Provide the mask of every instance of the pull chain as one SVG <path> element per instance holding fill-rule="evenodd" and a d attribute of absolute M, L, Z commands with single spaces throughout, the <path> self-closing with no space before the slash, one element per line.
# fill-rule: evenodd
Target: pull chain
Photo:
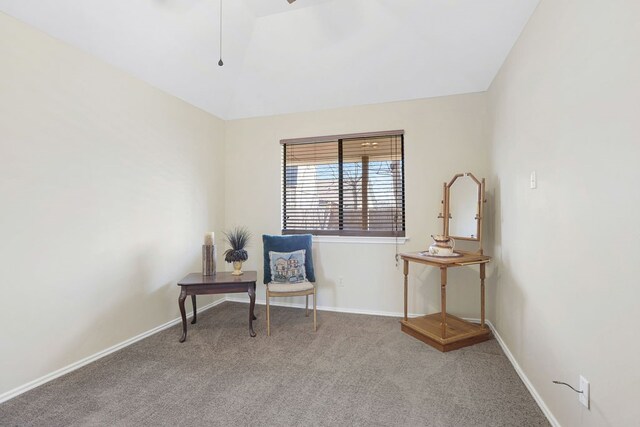
<path fill-rule="evenodd" d="M 219 67 L 224 65 L 224 63 L 222 59 L 222 20 L 223 4 L 223 0 L 220 0 L 220 36 L 219 41 L 220 47 L 219 45 L 220 58 L 218 62 Z"/>

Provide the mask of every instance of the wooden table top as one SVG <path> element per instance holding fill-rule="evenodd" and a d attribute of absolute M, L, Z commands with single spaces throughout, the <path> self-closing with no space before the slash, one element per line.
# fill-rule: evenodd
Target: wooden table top
<path fill-rule="evenodd" d="M 243 274 L 238 276 L 232 275 L 232 272 L 218 272 L 212 276 L 204 276 L 200 273 L 191 273 L 186 276 L 177 283 L 178 286 L 203 285 L 211 285 L 241 283 L 256 282 L 257 278 L 257 271 L 244 271 Z"/>
<path fill-rule="evenodd" d="M 460 266 L 465 265 L 485 263 L 491 260 L 490 256 L 460 251 L 454 251 L 459 254 L 460 252 L 461 256 L 453 257 L 438 257 L 427 255 L 423 255 L 428 252 L 423 252 L 400 253 L 400 255 L 403 260 L 413 261 L 425 264 L 441 266 Z"/>

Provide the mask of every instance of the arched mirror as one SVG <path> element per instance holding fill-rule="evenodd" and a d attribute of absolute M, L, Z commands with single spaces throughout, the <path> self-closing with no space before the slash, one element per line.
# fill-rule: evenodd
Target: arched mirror
<path fill-rule="evenodd" d="M 484 177 L 480 181 L 471 173 L 466 173 L 456 174 L 449 183 L 444 184 L 443 216 L 444 220 L 444 235 L 452 237 L 458 240 L 463 240 L 477 242 L 479 243 L 479 252 L 482 253 L 482 225 L 485 183 Z"/>

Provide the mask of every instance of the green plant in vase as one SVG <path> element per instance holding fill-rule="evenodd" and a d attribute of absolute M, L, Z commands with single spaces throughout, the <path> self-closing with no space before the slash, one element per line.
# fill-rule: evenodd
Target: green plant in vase
<path fill-rule="evenodd" d="M 225 232 L 225 238 L 230 247 L 224 253 L 224 258 L 226 262 L 233 263 L 234 272 L 231 274 L 236 275 L 242 275 L 242 263 L 248 259 L 248 254 L 245 248 L 246 247 L 251 236 L 250 232 L 245 227 L 237 227 L 228 232 Z"/>

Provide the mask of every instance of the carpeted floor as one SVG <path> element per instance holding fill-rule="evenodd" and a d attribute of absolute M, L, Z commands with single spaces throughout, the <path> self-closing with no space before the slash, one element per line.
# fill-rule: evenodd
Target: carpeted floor
<path fill-rule="evenodd" d="M 196 325 L 190 325 L 187 342 L 179 344 L 180 326 L 175 326 L 0 405 L 0 426 L 66 426 L 70 425 L 109 426 L 303 425 L 460 426 L 548 426 L 548 422 L 501 350 L 495 340 L 447 353 L 441 353 L 401 332 L 398 319 L 383 317 L 325 312 L 318 312 L 319 330 L 313 334 L 311 317 L 305 319 L 303 309 L 272 307 L 272 337 L 266 337 L 265 306 L 257 306 L 256 339 L 248 336 L 248 304 L 226 302 L 201 314 Z"/>

